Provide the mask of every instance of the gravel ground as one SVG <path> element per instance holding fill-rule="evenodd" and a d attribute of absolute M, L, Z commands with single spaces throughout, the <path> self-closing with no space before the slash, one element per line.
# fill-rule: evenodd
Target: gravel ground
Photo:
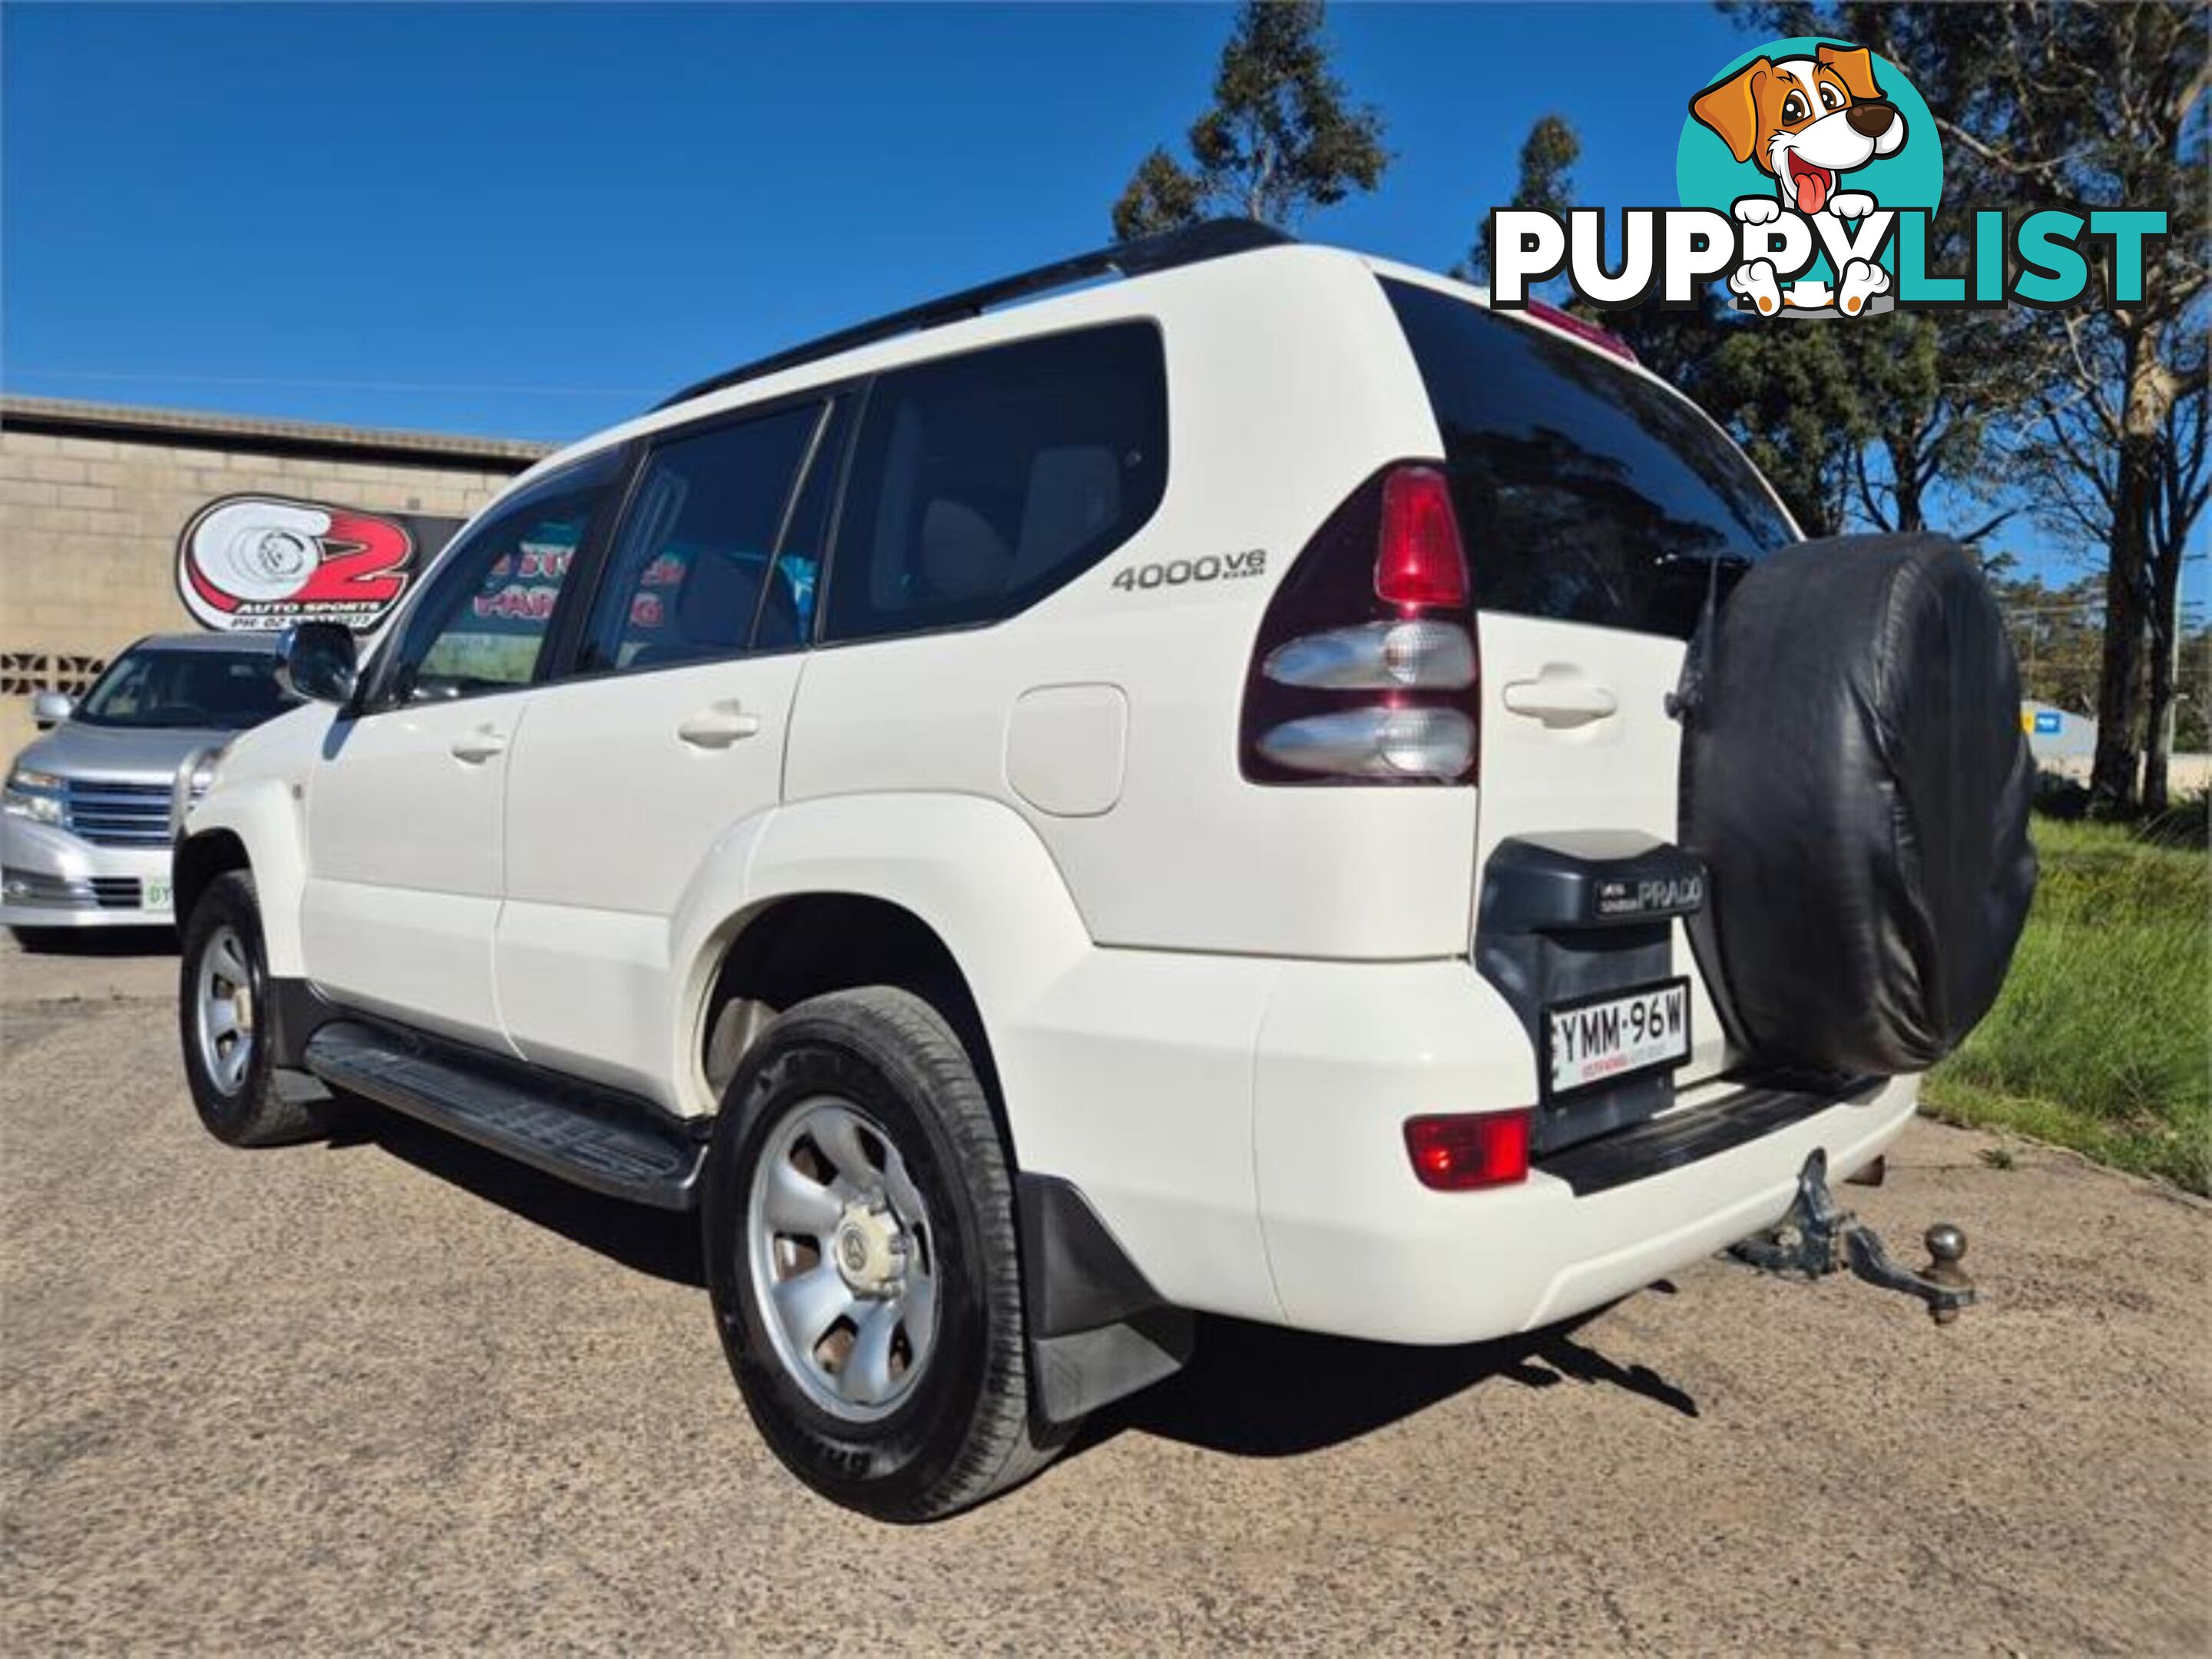
<path fill-rule="evenodd" d="M 1209 1322 L 1190 1372 L 1109 1415 L 1042 1479 L 981 1511 L 927 1529 L 889 1529 L 822 1504 L 781 1472 L 752 1431 L 717 1352 L 693 1241 L 679 1221 L 592 1199 L 382 1115 L 331 1146 L 234 1153 L 198 1129 L 180 1080 L 169 1004 L 176 964 L 155 939 L 87 958 L 0 957 L 0 1649 L 339 1649 L 1346 1650 L 1456 1644 L 1589 1650 L 2207 1651 L 2212 1334 L 2205 1317 L 2212 1208 L 2057 1154 L 1923 1123 L 1893 1157 L 1887 1187 L 1844 1192 L 1900 1246 L 1937 1215 L 1966 1226 L 1986 1305 L 1940 1332 L 1908 1301 L 1846 1281 L 1786 1285 L 1716 1261 L 1567 1330 L 1459 1352 L 1395 1351 Z"/>

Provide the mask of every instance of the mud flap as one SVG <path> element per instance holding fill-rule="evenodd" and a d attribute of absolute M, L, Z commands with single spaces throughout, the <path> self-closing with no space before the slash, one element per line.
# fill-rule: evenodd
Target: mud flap
<path fill-rule="evenodd" d="M 1024 1171 L 1017 1177 L 1017 1206 L 1037 1413 L 1049 1426 L 1073 1425 L 1097 1408 L 1174 1375 L 1187 1361 L 1193 1349 L 1194 1322 L 1188 1311 L 1166 1304 L 1121 1247 L 1079 1189 L 1063 1179 Z"/>

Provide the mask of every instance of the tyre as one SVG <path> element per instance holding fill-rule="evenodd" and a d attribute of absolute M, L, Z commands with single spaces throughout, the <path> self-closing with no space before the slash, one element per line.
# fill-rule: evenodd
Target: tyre
<path fill-rule="evenodd" d="M 1708 865 L 1710 899 L 1687 927 L 1718 1011 L 1736 1047 L 1762 1059 L 1846 1076 L 1922 1072 L 1956 1048 L 1996 1000 L 2027 913 L 2038 872 L 2027 828 L 2036 772 L 2020 725 L 2018 676 L 2002 616 L 1972 556 L 1941 536 L 1842 537 L 1788 548 L 1753 566 L 1729 597 L 1711 638 L 1702 699 L 1685 734 L 1683 844 Z"/>
<path fill-rule="evenodd" d="M 179 1006 L 185 1069 L 199 1117 L 210 1133 L 227 1144 L 245 1147 L 273 1145 L 315 1137 L 327 1127 L 319 1103 L 286 1099 L 278 1091 L 270 1045 L 257 1029 L 257 1016 L 267 1005 L 267 978 L 261 926 L 253 879 L 246 872 L 234 870 L 210 882 L 185 922 L 182 941 Z"/>
<path fill-rule="evenodd" d="M 977 1071 L 950 1025 L 931 1005 L 904 991 L 878 987 L 831 994 L 794 1006 L 769 1026 L 732 1081 L 710 1149 L 703 1203 L 704 1258 L 726 1353 L 754 1420 L 772 1449 L 801 1480 L 833 1501 L 884 1520 L 913 1522 L 947 1516 L 1017 1483 L 1043 1465 L 1064 1434 L 1048 1440 L 1033 1427 L 1011 1166 Z"/>

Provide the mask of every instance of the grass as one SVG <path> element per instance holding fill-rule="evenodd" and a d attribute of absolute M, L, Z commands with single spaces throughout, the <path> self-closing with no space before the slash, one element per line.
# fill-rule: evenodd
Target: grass
<path fill-rule="evenodd" d="M 1927 1110 L 1944 1121 L 2018 1131 L 2136 1173 L 2161 1177 L 2197 1194 L 2212 1193 L 2212 862 L 2203 849 L 2154 843 L 2122 825 L 2038 820 L 2034 831 L 2042 871 L 2034 905 L 1998 1003 L 1965 1044 L 1931 1074 L 1922 1093 Z"/>

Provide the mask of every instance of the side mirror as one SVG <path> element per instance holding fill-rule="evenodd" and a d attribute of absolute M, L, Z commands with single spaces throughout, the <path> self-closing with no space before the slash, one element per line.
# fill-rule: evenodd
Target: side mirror
<path fill-rule="evenodd" d="M 295 696 L 310 700 L 343 704 L 350 699 L 356 684 L 356 646 L 353 632 L 343 624 L 327 622 L 307 622 L 292 624 L 280 637 L 276 678 L 281 686 Z"/>
<path fill-rule="evenodd" d="M 73 712 L 74 701 L 68 694 L 49 690 L 36 695 L 32 702 L 32 714 L 34 725 L 40 730 L 50 729 L 65 721 Z"/>

